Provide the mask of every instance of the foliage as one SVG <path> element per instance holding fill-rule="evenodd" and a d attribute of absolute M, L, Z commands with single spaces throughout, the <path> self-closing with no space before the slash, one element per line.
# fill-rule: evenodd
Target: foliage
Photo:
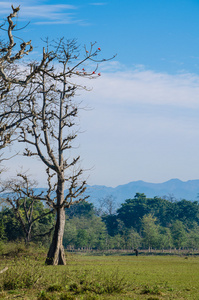
<path fill-rule="evenodd" d="M 8 208 L 9 207 L 3 207 L 0 213 L 0 218 L 2 221 L 4 226 L 4 230 L 6 235 L 6 239 L 7 237 L 8 241 L 12 241 L 23 238 L 24 237 L 22 228 L 21 227 L 19 222 L 15 217 L 13 210 Z"/>
<path fill-rule="evenodd" d="M 49 213 L 50 209 L 45 207 L 41 201 L 35 201 L 33 205 L 33 215 L 32 213 L 33 220 L 37 220 L 30 225 L 32 225 L 31 229 L 32 241 L 38 241 L 42 243 L 48 243 L 51 236 L 43 234 L 49 232 L 52 227 L 54 223 L 54 215 Z M 2 224 L 3 222 L 4 234 L 5 238 L 9 241 L 13 241 L 21 239 L 25 239 L 26 236 L 22 226 L 15 214 L 13 208 L 3 207 L 0 213 L 0 217 Z M 24 202 L 22 202 L 18 208 L 25 225 L 27 221 L 25 217 L 24 208 Z M 28 206 L 28 198 L 26 203 Z"/>
<path fill-rule="evenodd" d="M 66 224 L 64 232 L 63 244 L 65 248 L 72 249 L 84 248 L 101 250 L 116 249 L 133 249 L 137 248 L 144 249 L 159 249 L 184 248 L 195 249 L 199 248 L 198 203 L 185 200 L 172 202 L 165 199 L 153 198 L 147 198 L 142 194 L 140 197 L 137 193 L 135 199 L 128 199 L 121 206 L 115 214 L 99 216 L 95 214 L 95 210 L 94 205 L 85 201 L 75 205 L 66 210 Z M 12 208 L 4 207 L 0 213 L 0 217 L 2 224 L 0 227 L 1 233 L 4 240 L 13 241 L 24 237 L 20 224 L 15 218 Z M 32 235 L 33 241 L 47 245 L 49 242 L 49 236 L 43 236 L 42 233 L 47 232 L 52 228 L 54 220 L 54 215 L 48 214 L 43 218 L 38 220 L 33 224 L 32 231 Z M 44 214 L 49 210 L 40 201 L 36 201 L 34 205 L 34 217 Z M 135 227 L 131 224 L 134 224 L 133 218 L 135 215 L 133 211 L 131 216 L 131 210 L 136 207 L 137 214 L 135 219 L 140 221 Z M 170 212 L 172 212 L 168 223 L 163 220 Z M 182 211 L 185 204 L 184 217 Z M 143 211 L 149 212 L 143 216 Z"/>
<path fill-rule="evenodd" d="M 173 247 L 178 248 L 183 248 L 187 247 L 198 248 L 199 244 L 199 231 L 197 230 L 199 225 L 199 203 L 196 201 L 179 200 L 181 201 L 171 201 L 156 197 L 152 198 L 148 198 L 143 194 L 137 193 L 133 199 L 127 199 L 120 207 L 114 215 L 110 215 L 102 216 L 102 220 L 105 222 L 109 236 L 110 234 L 116 242 L 117 246 L 116 247 L 129 249 L 131 237 L 130 231 L 134 232 L 133 235 L 137 237 L 137 242 L 134 238 L 132 241 L 132 249 L 133 247 L 164 249 L 168 249 Z"/>
<path fill-rule="evenodd" d="M 5 241 L 7 239 L 5 229 L 5 227 L 3 219 L 4 218 L 0 218 L 0 241 Z"/>
<path fill-rule="evenodd" d="M 106 236 L 107 236 L 105 224 L 100 220 L 102 219 L 94 215 L 93 216 L 89 218 L 83 217 L 77 218 L 79 217 L 75 217 L 71 219 L 66 220 L 66 223 L 63 243 L 66 248 L 69 244 L 70 245 L 74 246 L 76 248 L 85 247 L 99 249 L 103 249 L 105 246 Z"/>
<path fill-rule="evenodd" d="M 176 220 L 172 225 L 171 227 L 172 237 L 173 235 L 174 246 L 177 248 L 182 248 L 186 246 L 187 239 L 187 235 L 184 224 L 180 220 Z"/>
<path fill-rule="evenodd" d="M 77 204 L 72 205 L 71 207 L 66 209 L 66 214 L 69 218 L 78 217 L 84 217 L 88 218 L 93 216 L 95 214 L 94 205 L 91 203 L 86 202 L 88 201 L 83 201 Z"/>
<path fill-rule="evenodd" d="M 155 218 L 150 214 L 147 215 L 144 215 L 142 219 L 142 227 L 143 239 L 143 243 L 146 248 L 148 247 L 149 249 L 152 248 L 157 248 L 158 246 L 160 236 L 159 235 L 159 229 L 157 225 L 154 223 L 158 220 Z"/>

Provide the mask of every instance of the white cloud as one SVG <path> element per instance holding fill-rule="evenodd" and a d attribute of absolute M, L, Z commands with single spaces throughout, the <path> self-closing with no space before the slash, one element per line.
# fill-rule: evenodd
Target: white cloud
<path fill-rule="evenodd" d="M 20 8 L 19 14 L 21 21 L 23 18 L 37 20 L 38 22 L 35 21 L 35 24 L 53 24 L 57 23 L 62 24 L 66 24 L 76 22 L 82 22 L 80 21 L 75 20 L 75 16 L 73 13 L 77 8 L 77 7 L 73 5 L 59 4 L 51 4 L 53 5 L 45 4 L 39 4 L 39 5 L 34 1 L 28 3 L 24 1 L 24 2 L 21 3 Z M 10 13 L 11 13 L 11 6 L 12 5 L 7 2 L 0 2 L 0 15 L 4 15 L 5 16 Z M 18 6 L 18 4 L 13 4 L 14 8 Z M 42 20 L 43 21 L 38 21 L 38 20 Z"/>
<path fill-rule="evenodd" d="M 104 73 L 102 72 L 101 76 L 96 80 L 90 82 L 89 85 L 93 87 L 93 91 L 87 95 L 87 98 L 91 98 L 97 95 L 96 101 L 100 101 L 100 103 L 105 103 L 124 106 L 125 105 L 133 106 L 135 104 L 166 105 L 191 108 L 199 108 L 199 76 L 194 74 L 182 74 L 172 75 L 164 73 L 159 73 L 149 70 L 135 69 L 131 71 L 120 71 Z M 116 68 L 118 68 L 119 64 L 116 64 Z"/>
<path fill-rule="evenodd" d="M 53 20 L 61 18 L 68 15 L 69 14 L 65 12 L 71 10 L 75 10 L 76 8 L 75 6 L 69 5 L 60 5 L 56 4 L 58 5 L 45 5 L 31 6 L 27 6 L 23 7 L 21 11 L 26 17 L 30 17 L 35 18 L 37 19 L 42 18 Z"/>

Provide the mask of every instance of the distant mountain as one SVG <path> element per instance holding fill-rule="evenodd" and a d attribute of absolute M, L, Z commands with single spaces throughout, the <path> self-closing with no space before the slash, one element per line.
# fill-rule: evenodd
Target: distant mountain
<path fill-rule="evenodd" d="M 88 201 L 92 203 L 97 207 L 98 200 L 106 197 L 111 196 L 115 199 L 118 206 L 122 203 L 127 199 L 134 197 L 136 193 L 144 193 L 148 197 L 153 197 L 158 196 L 160 197 L 172 195 L 178 200 L 183 199 L 195 201 L 199 193 L 199 180 L 191 180 L 184 182 L 178 179 L 172 179 L 163 183 L 149 183 L 142 181 L 136 181 L 128 183 L 129 184 L 120 185 L 114 188 L 105 186 L 96 185 L 87 187 L 86 194 L 91 196 Z M 42 191 L 48 190 L 44 188 L 38 188 L 34 190 L 38 194 Z"/>
<path fill-rule="evenodd" d="M 137 181 L 131 182 L 127 184 L 117 186 L 115 188 L 97 185 L 92 186 L 88 186 L 86 193 L 90 196 L 89 201 L 97 205 L 98 199 L 103 198 L 109 196 L 113 196 L 118 204 L 123 203 L 126 199 L 133 198 L 137 192 L 140 193 L 144 193 L 148 197 L 153 197 L 158 196 L 160 197 L 172 195 L 178 200 L 182 199 L 191 200 L 196 200 L 199 193 L 199 180 L 191 180 L 184 182 L 178 179 L 172 179 L 163 183 L 149 183 L 142 181 Z"/>

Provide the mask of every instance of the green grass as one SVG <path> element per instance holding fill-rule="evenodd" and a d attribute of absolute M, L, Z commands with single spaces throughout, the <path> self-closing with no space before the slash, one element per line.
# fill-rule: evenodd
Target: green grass
<path fill-rule="evenodd" d="M 32 248 L 23 250 L 21 246 L 19 253 L 16 249 L 14 256 L 2 253 L 0 257 L 0 270 L 8 265 L 8 270 L 0 275 L 0 299 L 14 299 L 14 298 L 30 300 L 62 300 L 66 299 L 71 300 L 118 299 L 116 300 L 129 299 L 146 299 L 150 300 L 171 299 L 182 299 L 186 300 L 191 299 L 199 300 L 199 257 L 190 256 L 187 260 L 182 256 L 103 256 L 67 255 L 67 266 L 44 266 L 45 256 L 41 249 L 37 250 Z"/>

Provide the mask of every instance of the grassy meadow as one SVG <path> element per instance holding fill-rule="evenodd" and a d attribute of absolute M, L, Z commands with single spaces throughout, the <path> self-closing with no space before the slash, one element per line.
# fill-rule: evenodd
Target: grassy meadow
<path fill-rule="evenodd" d="M 8 270 L 0 274 L 0 299 L 26 299 L 51 300 L 55 299 L 60 300 L 69 299 L 73 300 L 78 299 L 86 300 L 97 299 L 146 299 L 150 300 L 167 299 L 199 299 L 199 256 L 173 256 L 140 255 L 137 257 L 134 255 L 89 255 L 67 254 L 67 266 L 44 266 L 46 250 L 33 247 L 26 248 L 23 244 L 9 244 L 0 246 L 0 271 L 7 266 Z"/>

